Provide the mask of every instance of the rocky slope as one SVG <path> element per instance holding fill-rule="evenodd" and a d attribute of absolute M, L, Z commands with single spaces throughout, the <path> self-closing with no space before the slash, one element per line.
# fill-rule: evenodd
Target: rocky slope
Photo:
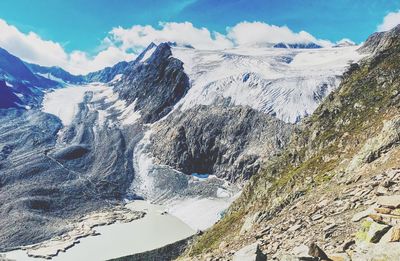
<path fill-rule="evenodd" d="M 51 67 L 47 67 L 34 64 L 30 63 L 25 63 L 26 66 L 35 74 L 40 77 L 42 77 L 58 82 L 63 83 L 76 84 L 80 84 L 85 82 L 86 80 L 84 76 L 80 75 L 73 75 L 61 68 L 56 66 Z"/>
<path fill-rule="evenodd" d="M 92 94 L 88 91 L 83 102 L 79 105 L 80 109 L 71 124 L 64 128 L 58 118 L 52 115 L 34 110 L 27 111 L 10 109 L 1 111 L 0 123 L 0 142 L 1 146 L 0 169 L 0 184 L 1 231 L 0 242 L 1 250 L 39 242 L 66 232 L 72 227 L 68 226 L 68 221 L 80 215 L 111 207 L 120 203 L 124 196 L 133 178 L 132 155 L 132 149 L 134 145 L 141 137 L 141 130 L 132 125 L 129 130 L 122 127 L 117 129 L 99 128 L 94 128 L 98 116 L 97 112 L 89 108 L 102 105 L 99 101 L 92 100 Z"/>
<path fill-rule="evenodd" d="M 382 203 L 383 199 L 377 196 L 398 194 L 399 145 L 399 92 L 400 80 L 399 76 L 400 26 L 388 32 L 372 35 L 361 49 L 363 51 L 374 51 L 372 55 L 364 59 L 358 64 L 353 64 L 345 74 L 342 82 L 337 91 L 333 92 L 302 125 L 300 131 L 294 134 L 286 150 L 263 166 L 263 171 L 252 178 L 245 188 L 241 196 L 232 206 L 227 215 L 210 230 L 196 240 L 181 259 L 200 260 L 235 260 L 235 252 L 248 244 L 256 242 L 269 259 L 288 260 L 397 260 L 397 243 L 388 241 L 397 241 L 397 203 L 390 198 L 390 204 Z M 376 202 L 375 211 L 381 214 L 356 214 L 369 208 Z M 360 225 L 362 219 L 366 217 L 368 223 Z M 353 235 L 361 228 L 355 241 Z"/>

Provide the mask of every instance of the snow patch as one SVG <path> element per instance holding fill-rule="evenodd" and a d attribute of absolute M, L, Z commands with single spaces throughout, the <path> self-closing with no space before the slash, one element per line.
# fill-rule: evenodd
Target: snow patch
<path fill-rule="evenodd" d="M 144 134 L 142 139 L 135 148 L 133 155 L 133 162 L 135 174 L 135 182 L 132 183 L 131 191 L 134 191 L 135 193 L 140 192 L 140 194 L 146 197 L 151 195 L 154 183 L 153 178 L 149 174 L 152 170 L 154 166 L 153 157 L 146 151 L 150 143 L 150 137 L 153 131 L 149 130 Z"/>
<path fill-rule="evenodd" d="M 35 73 L 38 75 L 45 78 L 65 84 L 65 81 L 62 79 L 55 76 L 50 73 Z"/>
<path fill-rule="evenodd" d="M 111 82 L 116 82 L 120 80 L 122 78 L 123 74 L 118 74 L 116 75 L 115 75 L 113 79 L 112 78 Z"/>
<path fill-rule="evenodd" d="M 153 47 L 146 51 L 146 53 L 145 53 L 140 61 L 141 62 L 146 62 L 147 59 L 151 57 L 151 56 L 154 52 L 156 50 L 156 46 L 153 46 Z"/>

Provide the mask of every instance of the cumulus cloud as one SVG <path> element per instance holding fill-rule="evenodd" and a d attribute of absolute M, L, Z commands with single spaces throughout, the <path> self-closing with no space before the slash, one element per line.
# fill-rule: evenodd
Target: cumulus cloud
<path fill-rule="evenodd" d="M 35 33 L 31 32 L 25 34 L 21 32 L 14 26 L 10 25 L 5 21 L 0 18 L 0 46 L 23 60 L 31 63 L 35 63 L 46 66 L 59 66 L 74 74 L 84 74 L 92 71 L 99 70 L 107 66 L 110 66 L 122 60 L 129 60 L 133 59 L 134 55 L 126 52 L 114 46 L 110 45 L 105 49 L 101 51 L 94 57 L 89 57 L 85 52 L 79 51 L 74 51 L 70 53 L 67 53 L 60 44 L 49 40 L 45 40 Z"/>
<path fill-rule="evenodd" d="M 0 47 L 1 47 L 18 56 L 29 62 L 41 61 L 43 65 L 47 65 L 62 64 L 68 57 L 68 56 L 63 49 L 60 44 L 51 41 L 47 41 L 42 39 L 38 35 L 33 32 L 29 32 L 28 34 L 21 33 L 17 28 L 6 23 L 4 20 L 0 19 Z"/>
<path fill-rule="evenodd" d="M 385 16 L 382 23 L 377 27 L 377 31 L 381 32 L 382 31 L 387 31 L 393 28 L 399 24 L 400 24 L 400 10 L 396 12 L 391 12 Z"/>
<path fill-rule="evenodd" d="M 271 25 L 261 22 L 241 22 L 233 27 L 228 29 L 228 38 L 232 40 L 236 45 L 260 45 L 270 43 L 277 43 L 281 42 L 290 43 L 307 43 L 312 42 L 320 44 L 324 46 L 331 45 L 330 41 L 319 40 L 307 32 L 303 31 L 296 33 L 291 30 L 286 26 L 279 26 Z"/>
<path fill-rule="evenodd" d="M 178 23 L 172 22 L 170 23 L 160 23 L 160 29 L 157 29 L 151 26 L 145 26 L 135 25 L 130 28 L 125 29 L 121 27 L 114 28 L 110 33 L 107 39 L 108 42 L 112 42 L 120 45 L 123 49 L 136 48 L 142 48 L 146 46 L 151 42 L 158 43 L 170 41 L 182 45 L 189 45 L 199 49 L 221 49 L 233 47 L 233 43 L 222 34 L 215 32 L 211 32 L 205 28 L 195 28 L 192 23 L 188 22 Z"/>
<path fill-rule="evenodd" d="M 160 23 L 160 28 L 157 29 L 151 26 L 145 26 L 135 25 L 130 28 L 124 28 L 120 27 L 114 28 L 106 39 L 106 42 L 111 42 L 120 46 L 124 49 L 133 48 L 142 48 L 146 46 L 151 42 L 158 43 L 168 41 L 175 42 L 181 45 L 189 45 L 199 49 L 219 49 L 230 48 L 236 46 L 247 46 L 267 44 L 283 42 L 288 43 L 306 43 L 313 42 L 325 46 L 329 46 L 333 44 L 328 41 L 320 40 L 305 31 L 294 32 L 286 26 L 279 26 L 271 25 L 261 22 L 241 22 L 232 27 L 226 29 L 225 34 L 210 31 L 206 28 L 196 28 L 191 22 L 177 23 Z"/>
<path fill-rule="evenodd" d="M 122 60 L 132 60 L 144 48 L 152 42 L 157 44 L 163 42 L 175 42 L 180 45 L 189 45 L 199 49 L 222 49 L 240 46 L 250 46 L 283 42 L 288 43 L 306 43 L 313 42 L 325 46 L 332 46 L 331 42 L 318 39 L 304 31 L 294 32 L 286 26 L 279 26 L 271 25 L 261 22 L 242 22 L 226 29 L 224 33 L 213 32 L 203 27 L 199 28 L 188 22 L 178 23 L 174 22 L 160 23 L 158 27 L 137 25 L 127 28 L 117 27 L 112 29 L 100 44 L 101 50 L 95 56 L 91 56 L 84 52 L 77 50 L 67 53 L 59 43 L 43 39 L 34 32 L 22 33 L 15 27 L 0 19 L 0 46 L 17 56 L 26 61 L 47 66 L 59 66 L 74 74 L 83 74 L 110 66 Z"/>

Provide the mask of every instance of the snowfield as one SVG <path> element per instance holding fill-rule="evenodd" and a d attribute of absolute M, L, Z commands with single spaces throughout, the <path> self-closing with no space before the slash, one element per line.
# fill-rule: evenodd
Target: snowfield
<path fill-rule="evenodd" d="M 100 126 L 111 124 L 116 124 L 127 125 L 134 124 L 141 116 L 139 112 L 134 110 L 135 102 L 129 105 L 127 105 L 125 101 L 119 99 L 118 94 L 114 93 L 112 88 L 105 84 L 99 83 L 91 83 L 93 84 L 81 85 L 68 85 L 64 88 L 54 90 L 45 94 L 42 106 L 42 111 L 55 115 L 61 120 L 64 126 L 70 125 L 79 109 L 78 106 L 84 99 L 85 93 L 90 92 L 92 93 L 92 97 L 90 101 L 91 106 L 90 109 L 98 111 L 98 118 L 97 125 Z M 117 121 L 109 119 L 112 115 L 117 115 Z"/>
<path fill-rule="evenodd" d="M 176 106 L 184 110 L 199 104 L 206 105 L 221 103 L 225 104 L 249 106 L 253 108 L 276 116 L 284 121 L 293 123 L 310 114 L 315 110 L 321 100 L 339 85 L 340 77 L 350 63 L 358 61 L 362 56 L 356 52 L 357 46 L 350 47 L 310 49 L 253 48 L 210 51 L 178 47 L 173 48 L 173 56 L 181 60 L 184 64 L 184 69 L 191 81 L 191 88 L 187 94 Z"/>
<path fill-rule="evenodd" d="M 53 91 L 46 94 L 43 101 L 42 107 L 42 111 L 52 114 L 58 117 L 62 122 L 64 126 L 70 125 L 74 117 L 78 111 L 78 104 L 82 102 L 84 98 L 85 93 L 89 91 L 96 92 L 104 90 L 107 88 L 106 86 L 97 84 L 92 84 L 88 85 L 71 85 L 61 89 L 57 89 Z"/>

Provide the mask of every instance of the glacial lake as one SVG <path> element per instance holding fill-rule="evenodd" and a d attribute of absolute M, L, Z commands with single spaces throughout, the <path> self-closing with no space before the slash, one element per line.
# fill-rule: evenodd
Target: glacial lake
<path fill-rule="evenodd" d="M 97 227 L 94 229 L 102 235 L 96 236 L 92 236 L 80 239 L 80 243 L 69 249 L 65 252 L 60 253 L 51 259 L 55 261 L 88 260 L 104 260 L 133 254 L 155 249 L 191 236 L 196 232 L 182 221 L 173 215 L 167 214 L 162 214 L 166 208 L 158 205 L 151 204 L 145 201 L 135 201 L 126 205 L 126 206 L 134 210 L 143 211 L 147 213 L 145 217 L 128 223 L 117 223 L 106 226 Z M 13 259 L 19 261 L 33 261 L 31 260 L 41 261 L 47 259 L 28 257 L 25 251 L 20 250 L 17 250 L 6 253 L 6 258 Z"/>

